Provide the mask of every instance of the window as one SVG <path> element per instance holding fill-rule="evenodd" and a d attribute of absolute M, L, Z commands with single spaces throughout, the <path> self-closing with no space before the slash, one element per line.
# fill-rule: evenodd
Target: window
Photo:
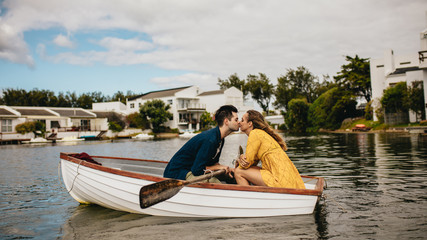
<path fill-rule="evenodd" d="M 169 99 L 168 102 L 169 105 L 172 105 L 173 104 L 173 100 L 171 99 Z"/>
<path fill-rule="evenodd" d="M 51 128 L 60 128 L 60 126 L 59 121 L 51 121 Z"/>
<path fill-rule="evenodd" d="M 84 131 L 90 131 L 90 120 L 81 120 L 81 130 Z"/>
<path fill-rule="evenodd" d="M 12 120 L 10 119 L 2 119 L 1 122 L 1 132 L 12 132 Z"/>
<path fill-rule="evenodd" d="M 130 106 L 130 108 L 134 108 L 134 103 L 131 103 Z"/>

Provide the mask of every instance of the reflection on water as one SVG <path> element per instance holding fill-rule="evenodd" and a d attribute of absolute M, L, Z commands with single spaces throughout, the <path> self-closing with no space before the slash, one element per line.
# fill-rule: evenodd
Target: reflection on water
<path fill-rule="evenodd" d="M 162 217 L 145 215 L 131 214 L 116 211 L 96 206 L 86 206 L 82 205 L 77 207 L 73 214 L 63 226 L 64 234 L 64 239 L 124 239 L 128 238 L 133 239 L 139 238 L 148 239 L 257 239 L 275 239 L 290 236 L 297 235 L 299 239 L 310 239 L 317 238 L 316 221 L 314 215 L 305 215 L 296 217 L 291 216 L 264 218 L 252 218 L 244 219 L 224 218 L 214 219 L 192 218 Z"/>
<path fill-rule="evenodd" d="M 98 142 L 86 142 L 74 144 L 64 143 L 41 145 L 12 145 L 0 146 L 0 239 L 32 238 L 41 239 L 63 238 L 68 239 L 180 239 L 348 239 L 381 239 L 396 238 L 401 239 L 424 238 L 427 232 L 427 192 L 427 140 L 421 136 L 412 134 L 350 134 L 285 135 L 289 149 L 287 153 L 302 174 L 320 176 L 327 180 L 326 199 L 321 201 L 312 215 L 265 218 L 235 219 L 198 219 L 159 217 L 125 213 L 94 206 L 80 205 L 69 196 L 58 177 L 59 152 L 86 152 L 90 154 L 124 157 L 167 160 L 188 140 L 177 138 L 173 139 L 144 141 L 126 140 Z M 220 162 L 231 166 L 231 161 L 236 157 L 239 145 L 245 146 L 247 138 L 243 133 L 227 137 Z"/>

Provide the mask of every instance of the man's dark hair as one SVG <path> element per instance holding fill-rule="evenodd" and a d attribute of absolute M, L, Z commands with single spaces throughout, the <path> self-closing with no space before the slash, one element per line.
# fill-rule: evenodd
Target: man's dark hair
<path fill-rule="evenodd" d="M 229 119 L 230 121 L 233 116 L 233 112 L 237 113 L 238 112 L 237 108 L 232 105 L 223 105 L 225 106 L 221 106 L 216 112 L 214 118 L 220 128 L 223 125 L 225 118 Z"/>

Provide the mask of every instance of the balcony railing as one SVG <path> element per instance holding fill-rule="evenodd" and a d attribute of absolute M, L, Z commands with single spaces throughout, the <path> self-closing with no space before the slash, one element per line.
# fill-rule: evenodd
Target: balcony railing
<path fill-rule="evenodd" d="M 183 105 L 178 105 L 177 110 L 180 111 L 205 111 L 206 109 L 206 105 L 204 104 L 187 104 Z"/>
<path fill-rule="evenodd" d="M 419 61 L 420 63 L 424 62 L 425 59 L 427 59 L 427 51 L 421 51 L 417 52 L 419 53 Z"/>

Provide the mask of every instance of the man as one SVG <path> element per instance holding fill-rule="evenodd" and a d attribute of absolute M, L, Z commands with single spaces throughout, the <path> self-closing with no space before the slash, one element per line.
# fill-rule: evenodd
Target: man
<path fill-rule="evenodd" d="M 203 175 L 207 170 L 208 172 L 222 169 L 226 169 L 226 174 L 230 174 L 230 168 L 227 166 L 219 164 L 219 160 L 224 143 L 224 138 L 234 131 L 238 131 L 239 127 L 238 112 L 237 108 L 231 105 L 224 105 L 217 110 L 214 117 L 218 125 L 217 127 L 201 133 L 192 138 L 172 157 L 164 171 L 164 177 L 177 179 L 188 180 L 196 176 Z M 217 178 L 211 178 L 209 182 L 221 183 Z"/>

